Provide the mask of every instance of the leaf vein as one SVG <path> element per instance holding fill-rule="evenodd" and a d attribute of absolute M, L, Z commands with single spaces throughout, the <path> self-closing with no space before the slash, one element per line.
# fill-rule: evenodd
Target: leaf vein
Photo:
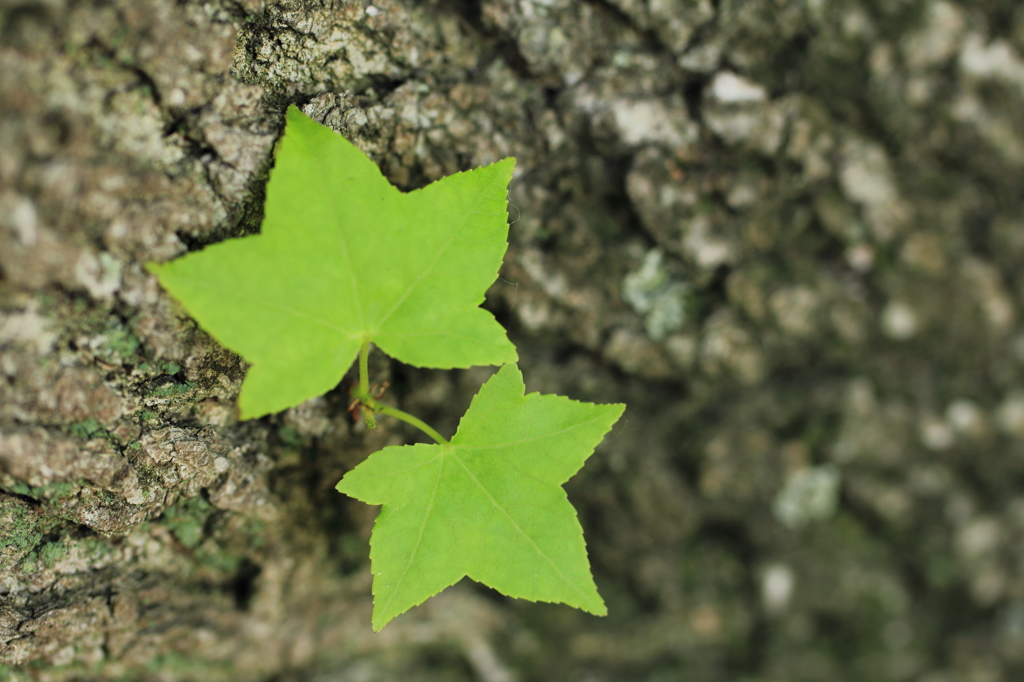
<path fill-rule="evenodd" d="M 581 422 L 554 432 L 530 438 L 525 438 L 515 441 L 486 446 L 456 445 L 463 450 L 482 450 L 497 449 L 539 441 L 559 435 L 604 419 L 605 415 L 601 415 L 585 422 Z"/>
<path fill-rule="evenodd" d="M 268 300 L 258 296 L 246 295 L 236 289 L 223 289 L 219 287 L 208 285 L 209 291 L 229 297 L 233 297 L 246 302 L 258 304 L 295 317 L 302 318 L 354 339 L 359 337 L 351 331 L 340 328 L 321 318 L 285 305 Z"/>
<path fill-rule="evenodd" d="M 377 325 L 375 333 L 379 331 L 396 311 L 400 308 L 416 288 L 430 275 L 437 264 L 442 258 L 448 249 L 468 222 L 473 210 L 466 212 L 460 224 L 453 229 L 448 239 L 439 250 L 430 264 L 416 279 L 387 313 L 386 312 Z M 483 191 L 477 197 L 475 205 L 479 205 L 480 201 L 485 201 Z"/>
<path fill-rule="evenodd" d="M 579 594 L 585 604 L 588 596 L 573 582 L 568 579 L 558 566 L 534 541 L 532 537 L 528 535 L 475 475 L 461 460 L 456 453 L 452 451 L 452 457 L 466 472 L 478 487 L 488 498 L 494 507 L 503 514 L 521 536 L 532 546 L 536 553 L 545 559 L 563 581 Z"/>
<path fill-rule="evenodd" d="M 324 165 L 324 155 L 312 154 L 321 170 L 317 175 L 324 193 L 329 199 L 335 220 L 336 230 L 352 288 L 361 328 L 364 333 L 366 329 L 358 283 L 348 249 L 348 246 L 344 231 L 341 227 L 340 213 L 334 193 L 326 185 L 327 171 Z"/>
<path fill-rule="evenodd" d="M 387 610 L 392 600 L 398 593 L 399 589 L 404 581 L 414 560 L 423 539 L 423 535 L 427 525 L 427 522 L 433 509 L 444 468 L 444 459 L 442 458 L 435 481 L 428 506 L 425 511 L 422 523 L 420 527 L 416 542 L 409 555 L 405 568 L 401 571 L 400 576 L 394 587 L 381 609 L 383 613 L 387 613 Z M 413 575 L 417 575 L 417 579 L 423 580 L 417 573 Z"/>

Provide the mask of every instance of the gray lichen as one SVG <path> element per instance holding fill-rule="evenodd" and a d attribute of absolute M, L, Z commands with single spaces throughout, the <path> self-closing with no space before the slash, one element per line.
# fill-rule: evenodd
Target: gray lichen
<path fill-rule="evenodd" d="M 653 340 L 662 340 L 670 333 L 681 329 L 685 320 L 686 296 L 689 287 L 681 281 L 673 281 L 663 268 L 662 261 L 664 254 L 660 249 L 654 249 L 646 254 L 639 269 L 628 274 L 623 281 L 623 297 L 637 313 L 645 316 L 645 328 Z"/>

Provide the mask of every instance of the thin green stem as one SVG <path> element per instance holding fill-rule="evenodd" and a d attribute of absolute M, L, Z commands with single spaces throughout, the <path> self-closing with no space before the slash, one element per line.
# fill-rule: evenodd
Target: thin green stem
<path fill-rule="evenodd" d="M 369 341 L 364 341 L 361 346 L 359 357 L 359 385 L 354 395 L 363 407 L 363 412 L 367 425 L 371 430 L 377 426 L 373 414 L 380 412 L 405 422 L 419 429 L 441 445 L 449 442 L 435 430 L 424 422 L 416 417 L 401 410 L 383 404 L 371 395 L 368 369 Z"/>
<path fill-rule="evenodd" d="M 365 340 L 361 345 L 359 357 L 359 397 L 362 398 L 370 397 L 370 389 L 368 369 L 369 341 Z"/>
<path fill-rule="evenodd" d="M 430 437 L 439 444 L 447 444 L 450 442 L 442 436 L 438 432 L 421 420 L 410 414 L 396 408 L 381 404 L 374 400 L 375 408 L 388 415 L 405 422 L 419 429 Z"/>

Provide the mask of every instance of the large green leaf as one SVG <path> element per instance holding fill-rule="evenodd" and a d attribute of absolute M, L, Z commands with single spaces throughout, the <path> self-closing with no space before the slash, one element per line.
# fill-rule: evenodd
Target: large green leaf
<path fill-rule="evenodd" d="M 601 616 L 607 611 L 591 577 L 582 529 L 561 485 L 577 472 L 624 410 L 624 405 L 583 403 L 559 396 L 525 393 L 522 375 L 516 365 L 506 365 L 480 388 L 450 444 L 393 446 L 374 453 L 339 481 L 337 490 L 368 503 L 382 505 L 371 536 L 374 605 L 373 626 L 376 631 L 398 615 L 467 576 L 512 597 L 567 604 Z"/>
<path fill-rule="evenodd" d="M 207 332 L 251 363 L 238 400 L 242 419 L 249 419 L 287 408 L 331 390 L 350 367 L 363 341 L 371 341 L 392 357 L 411 365 L 444 368 L 500 364 L 517 360 L 516 350 L 492 315 L 479 307 L 487 288 L 494 282 L 507 246 L 507 189 L 514 165 L 514 158 L 447 177 L 407 194 L 390 185 L 373 162 L 341 136 L 312 121 L 292 105 L 268 185 L 262 234 L 220 243 L 163 265 L 150 264 L 149 268 Z"/>

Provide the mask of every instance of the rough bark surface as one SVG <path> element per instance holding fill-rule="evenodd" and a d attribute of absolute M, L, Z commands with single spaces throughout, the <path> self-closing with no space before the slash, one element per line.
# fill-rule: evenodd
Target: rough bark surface
<path fill-rule="evenodd" d="M 3 0 L 0 4 L 0 680 L 584 680 L 1006 682 L 1024 677 L 1024 127 L 1024 9 L 1012 0 L 611 0 L 349 1 Z M 353 140 L 404 190 L 509 155 L 518 157 L 510 251 L 487 304 L 511 330 L 530 389 L 629 405 L 625 420 L 570 484 L 610 616 L 600 620 L 564 607 L 509 601 L 474 585 L 459 585 L 372 634 L 367 540 L 375 511 L 332 491 L 341 475 L 377 448 L 417 437 L 388 419 L 372 433 L 348 417 L 347 386 L 274 417 L 239 423 L 234 405 L 245 363 L 203 334 L 142 267 L 259 228 L 263 186 L 289 102 Z M 375 379 L 391 378 L 390 399 L 449 433 L 488 371 L 418 371 L 373 357 Z"/>

